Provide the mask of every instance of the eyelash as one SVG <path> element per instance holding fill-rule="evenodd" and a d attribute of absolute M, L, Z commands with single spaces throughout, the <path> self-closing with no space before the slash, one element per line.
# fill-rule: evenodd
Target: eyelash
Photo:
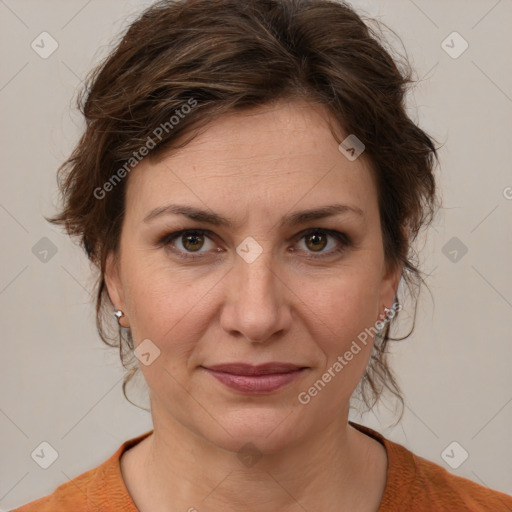
<path fill-rule="evenodd" d="M 313 260 L 324 259 L 343 252 L 349 247 L 353 245 L 349 237 L 345 234 L 335 230 L 319 228 L 312 228 L 298 234 L 294 239 L 299 241 L 308 236 L 314 234 L 326 234 L 331 236 L 341 243 L 341 246 L 333 250 L 317 255 L 313 253 L 306 258 Z M 209 235 L 211 232 L 207 230 L 197 229 L 188 229 L 166 234 L 157 241 L 157 247 L 166 247 L 182 259 L 195 260 L 202 258 L 204 253 L 197 253 L 197 255 L 192 253 L 186 253 L 171 246 L 173 241 L 186 234 L 190 234 L 202 236 L 206 236 L 211 239 Z"/>

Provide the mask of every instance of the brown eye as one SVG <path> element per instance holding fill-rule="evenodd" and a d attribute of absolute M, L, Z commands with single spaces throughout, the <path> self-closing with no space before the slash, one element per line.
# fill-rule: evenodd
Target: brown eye
<path fill-rule="evenodd" d="M 183 230 L 162 236 L 157 242 L 157 246 L 166 248 L 183 259 L 188 259 L 193 260 L 205 257 L 214 253 L 220 253 L 224 251 L 220 248 L 216 248 L 209 231 L 205 230 Z M 347 250 L 353 246 L 351 239 L 343 233 L 334 230 L 316 228 L 300 233 L 296 239 L 300 241 L 299 245 L 305 245 L 299 250 L 308 254 L 307 258 L 312 259 L 325 258 L 332 257 Z"/>
<path fill-rule="evenodd" d="M 207 252 L 215 248 L 215 245 L 210 236 L 207 236 L 207 231 L 203 230 L 184 230 L 164 235 L 164 236 L 160 238 L 157 245 L 160 247 L 165 247 L 174 253 L 184 258 L 188 258 L 192 259 L 204 257 Z"/>
<path fill-rule="evenodd" d="M 306 246 L 310 249 L 314 251 L 322 251 L 326 247 L 327 243 L 327 236 L 324 234 L 316 233 L 312 233 L 305 236 Z"/>
<path fill-rule="evenodd" d="M 344 233 L 334 230 L 318 228 L 314 228 L 298 234 L 299 246 L 301 251 L 306 253 L 306 257 L 310 259 L 328 258 L 344 252 L 353 246 L 351 239 Z"/>
<path fill-rule="evenodd" d="M 198 234 L 192 233 L 194 234 L 184 234 L 181 239 L 183 247 L 188 251 L 192 251 L 193 252 L 198 250 L 202 248 L 204 244 L 204 235 Z"/>

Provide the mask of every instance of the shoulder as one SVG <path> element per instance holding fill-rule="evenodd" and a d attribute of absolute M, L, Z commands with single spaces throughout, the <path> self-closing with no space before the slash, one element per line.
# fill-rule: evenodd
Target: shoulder
<path fill-rule="evenodd" d="M 495 512 L 512 512 L 512 497 L 506 494 L 486 487 L 466 478 L 454 475 L 441 466 L 409 452 L 410 460 L 410 466 L 414 471 L 411 477 L 410 493 L 411 499 L 421 503 L 430 503 L 433 510 L 445 511 L 462 510 L 469 512 L 484 512 L 491 510 Z M 404 447 L 400 447 L 407 451 Z"/>
<path fill-rule="evenodd" d="M 136 512 L 137 510 L 124 484 L 120 466 L 120 460 L 123 453 L 150 435 L 151 431 L 124 442 L 110 458 L 97 467 L 89 470 L 57 487 L 53 493 L 14 509 L 10 512 L 91 512 L 105 511 L 126 512 Z"/>
<path fill-rule="evenodd" d="M 92 469 L 65 483 L 56 488 L 53 493 L 26 504 L 10 512 L 63 512 L 73 510 L 83 512 L 90 510 L 87 497 L 89 484 L 93 481 L 98 472 L 103 465 L 96 468 Z"/>
<path fill-rule="evenodd" d="M 512 496 L 486 487 L 470 480 L 453 474 L 437 464 L 413 453 L 403 446 L 387 439 L 377 432 L 367 427 L 350 422 L 353 426 L 384 444 L 388 458 L 388 465 L 386 485 L 378 512 L 420 511 L 445 512 L 461 511 L 470 512 L 512 512 Z"/>

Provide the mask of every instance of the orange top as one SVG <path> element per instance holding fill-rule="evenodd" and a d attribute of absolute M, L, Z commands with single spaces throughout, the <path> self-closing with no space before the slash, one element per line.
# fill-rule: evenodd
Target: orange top
<path fill-rule="evenodd" d="M 452 512 L 512 512 L 512 497 L 503 493 L 482 486 L 468 479 L 453 475 L 440 466 L 414 454 L 401 445 L 388 440 L 374 430 L 349 421 L 353 427 L 379 441 L 385 447 L 388 459 L 387 480 L 382 500 L 377 512 L 420 512 L 424 511 L 435 512 L 439 511 Z M 96 468 L 88 471 L 68 482 L 61 485 L 51 494 L 16 509 L 10 512 L 139 512 L 136 507 L 123 481 L 120 466 L 120 458 L 123 452 L 150 435 L 154 431 L 150 431 L 124 443 L 109 459 Z"/>

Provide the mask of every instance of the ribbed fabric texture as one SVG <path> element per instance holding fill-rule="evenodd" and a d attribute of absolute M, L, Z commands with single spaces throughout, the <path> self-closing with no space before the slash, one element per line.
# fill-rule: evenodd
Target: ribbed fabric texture
<path fill-rule="evenodd" d="M 375 439 L 385 446 L 388 459 L 387 480 L 385 489 L 378 512 L 512 512 L 512 496 L 482 486 L 468 479 L 453 475 L 442 467 L 414 454 L 403 446 L 386 439 L 379 433 L 365 426 L 350 422 L 353 427 Z M 120 458 L 123 452 L 141 441 L 153 432 L 149 431 L 122 444 L 112 456 L 98 467 L 88 471 L 61 485 L 51 494 L 15 509 L 10 512 L 139 512 L 124 485 L 120 468 Z"/>

